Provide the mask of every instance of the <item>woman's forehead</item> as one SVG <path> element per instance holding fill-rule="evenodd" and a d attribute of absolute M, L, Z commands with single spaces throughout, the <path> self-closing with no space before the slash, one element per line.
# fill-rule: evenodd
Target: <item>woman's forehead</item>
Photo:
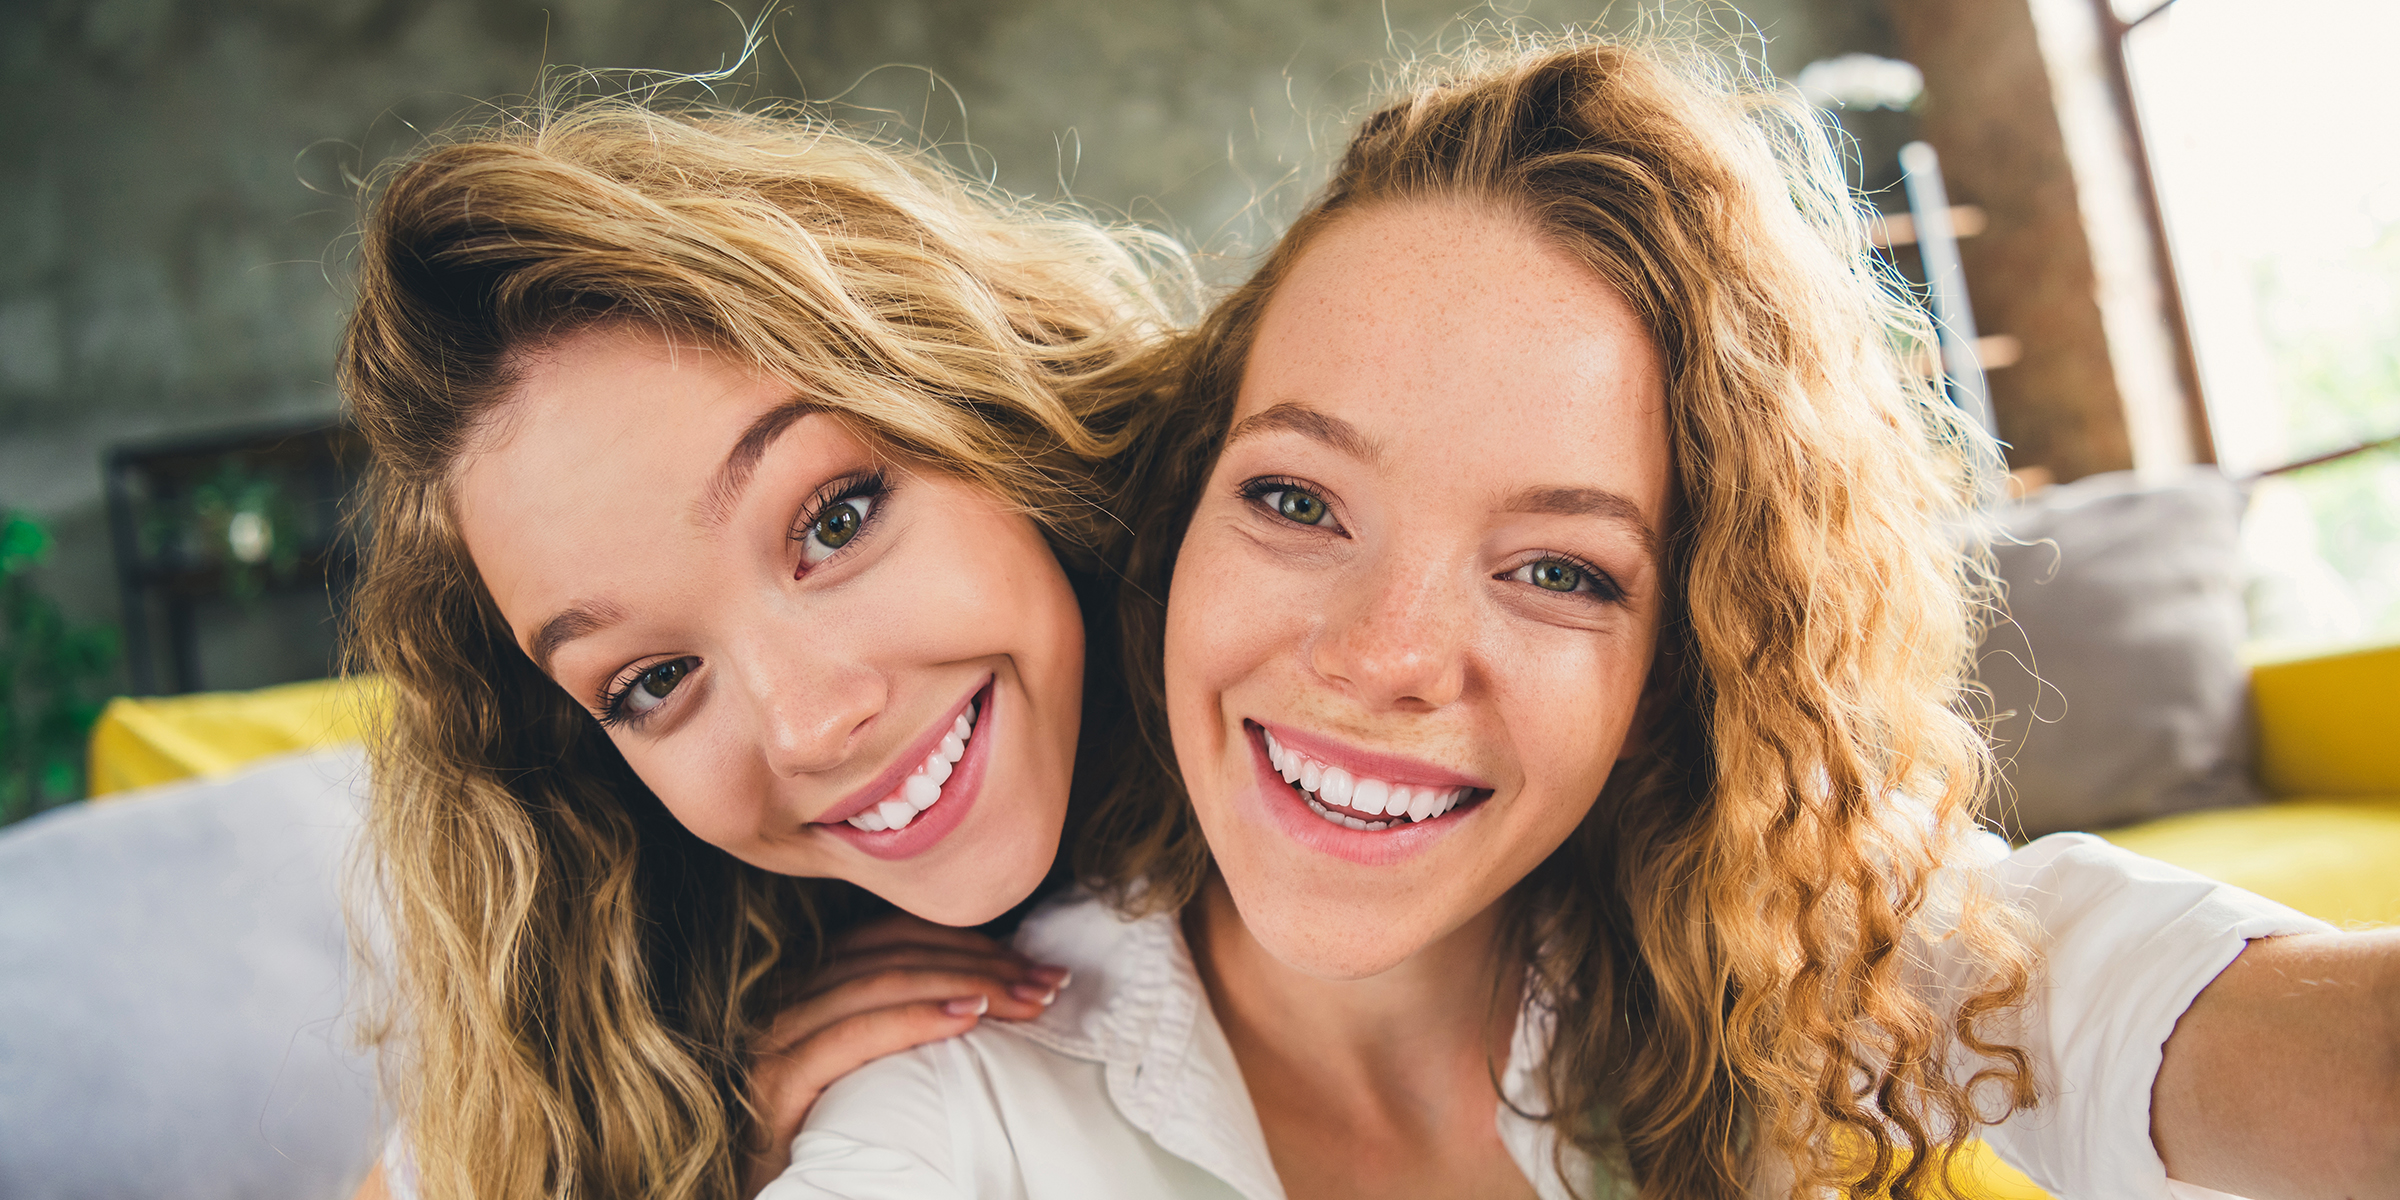
<path fill-rule="evenodd" d="M 1236 425 L 1281 404 L 1331 412 L 1371 437 L 1423 439 L 1460 453 L 1492 443 L 1538 444 L 1545 453 L 1590 457 L 1664 457 L 1664 371 L 1661 357 L 1640 317 L 1602 277 L 1514 212 L 1442 201 L 1385 204 L 1343 217 L 1322 229 L 1298 258 L 1263 312 L 1234 417 Z"/>

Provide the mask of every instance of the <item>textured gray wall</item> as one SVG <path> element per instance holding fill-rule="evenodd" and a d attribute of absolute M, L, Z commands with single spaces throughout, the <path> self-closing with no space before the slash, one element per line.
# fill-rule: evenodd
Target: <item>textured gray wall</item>
<path fill-rule="evenodd" d="M 45 585 L 95 617 L 114 615 L 97 458 L 111 443 L 335 411 L 330 359 L 344 311 L 343 234 L 355 215 L 345 178 L 487 98 L 527 93 L 545 62 L 707 71 L 739 52 L 742 18 L 706 0 L 12 0 L 0 6 L 0 401 L 0 501 L 51 519 L 63 545 Z M 970 142 L 1006 187 L 1044 195 L 1061 190 L 1220 247 L 1260 228 L 1242 217 L 1255 196 L 1271 221 L 1305 192 L 1321 147 L 1367 94 L 1378 62 L 1458 32 L 1454 5 L 1433 0 L 889 0 L 877 4 L 796 0 L 778 7 L 756 79 L 763 90 L 891 110 L 945 141 Z M 1768 38 L 1770 64 L 1788 73 L 1824 54 L 1889 47 L 1881 0 L 1751 0 L 1744 7 Z M 254 640 L 212 652 L 211 683 L 229 686 L 303 675 L 323 658 L 316 645 L 284 653 Z M 1606 5 L 1533 0 L 1509 8 L 1536 22 L 1596 21 Z M 1645 6 L 1616 5 L 1620 25 Z"/>

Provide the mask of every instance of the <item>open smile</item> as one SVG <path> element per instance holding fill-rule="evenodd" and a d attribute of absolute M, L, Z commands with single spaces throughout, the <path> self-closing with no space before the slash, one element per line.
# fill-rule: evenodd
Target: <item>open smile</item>
<path fill-rule="evenodd" d="M 812 823 L 812 827 L 833 834 L 875 857 L 889 859 L 909 858 L 934 844 L 961 822 L 979 791 L 987 760 L 994 678 L 989 678 L 951 712 L 947 721 L 928 730 L 892 768 Z"/>
<path fill-rule="evenodd" d="M 1259 779 L 1258 793 L 1271 820 L 1303 844 L 1368 865 L 1387 865 L 1420 852 L 1476 812 L 1493 791 L 1475 779 L 1435 766 L 1400 757 L 1358 750 L 1301 730 L 1244 721 Z"/>

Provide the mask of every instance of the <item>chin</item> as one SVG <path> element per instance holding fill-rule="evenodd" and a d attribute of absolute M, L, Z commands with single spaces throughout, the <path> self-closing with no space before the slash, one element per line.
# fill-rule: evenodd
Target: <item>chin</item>
<path fill-rule="evenodd" d="M 962 852 L 955 868 L 928 870 L 921 866 L 911 870 L 910 887 L 868 888 L 911 915 L 938 924 L 966 929 L 995 920 L 1031 896 L 1047 875 L 1056 856 L 1063 815 L 1036 832 L 1040 836 L 999 846 L 988 839 L 978 840 L 972 828 L 960 828 L 953 836 Z"/>
<path fill-rule="evenodd" d="M 1226 884 L 1248 932 L 1273 959 L 1298 972 L 1329 981 L 1349 981 L 1373 978 L 1397 967 L 1427 947 L 1430 939 L 1410 934 L 1421 923 L 1394 919 L 1374 905 L 1347 898 L 1305 902 L 1270 878 L 1246 888 L 1228 871 Z"/>

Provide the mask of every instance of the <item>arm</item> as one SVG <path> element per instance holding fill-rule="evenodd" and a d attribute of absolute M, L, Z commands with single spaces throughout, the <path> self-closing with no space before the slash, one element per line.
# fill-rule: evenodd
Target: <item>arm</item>
<path fill-rule="evenodd" d="M 1040 1014 L 1066 980 L 1065 970 L 1035 965 L 979 934 L 897 915 L 859 927 L 837 945 L 835 958 L 811 981 L 810 989 L 780 1014 L 752 1056 L 750 1083 L 751 1101 L 760 1118 L 744 1169 L 743 1195 L 754 1196 L 785 1170 L 802 1123 L 827 1086 L 872 1060 L 966 1032 L 986 1016 L 1022 1021 Z"/>
<path fill-rule="evenodd" d="M 753 1049 L 750 1065 L 750 1101 L 758 1117 L 753 1143 L 745 1150 L 742 1195 L 755 1196 L 786 1169 L 799 1128 L 827 1086 L 870 1061 L 969 1031 L 985 1016 L 1021 1020 L 1040 1014 L 1067 979 L 1064 969 L 1036 965 L 979 934 L 897 915 L 863 925 L 836 944 L 835 956 L 775 1021 Z M 408 1147 L 395 1141 L 364 1179 L 352 1200 L 390 1200 L 386 1163 L 408 1167 Z M 831 1152 L 829 1162 L 857 1157 Z"/>
<path fill-rule="evenodd" d="M 2253 941 L 2206 987 L 2174 1026 L 2152 1091 L 2151 1134 L 2171 1178 L 2260 1200 L 2393 1200 L 2400 1197 L 2400 928 L 2366 933 L 2300 935 Z"/>

